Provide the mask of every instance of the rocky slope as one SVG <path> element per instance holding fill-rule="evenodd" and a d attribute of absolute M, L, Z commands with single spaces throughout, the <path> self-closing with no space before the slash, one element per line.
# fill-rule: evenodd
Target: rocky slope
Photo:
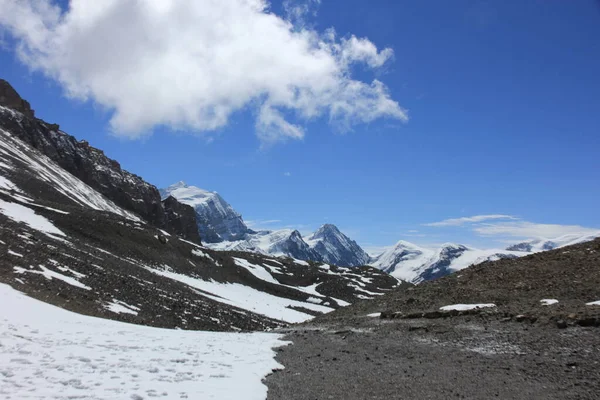
<path fill-rule="evenodd" d="M 155 219 L 145 220 L 142 215 L 126 209 L 65 169 L 40 149 L 20 138 L 29 128 L 38 130 L 26 137 L 30 139 L 46 138 L 45 133 L 70 139 L 56 130 L 48 131 L 46 122 L 30 119 L 17 110 L 0 107 L 0 281 L 33 297 L 80 313 L 158 327 L 230 331 L 267 329 L 293 322 L 303 321 L 361 299 L 377 297 L 397 286 L 397 280 L 372 267 L 352 269 L 243 252 L 217 252 L 193 242 L 196 223 L 194 210 L 170 197 L 156 207 L 180 235 L 175 235 L 157 227 Z M 95 170 L 94 160 L 102 167 L 108 159 L 98 156 L 81 161 Z M 122 171 L 121 175 L 112 177 L 117 185 L 129 174 Z M 137 177 L 150 192 L 156 189 Z M 101 169 L 100 177 L 111 172 Z"/>
<path fill-rule="evenodd" d="M 162 203 L 158 189 L 138 176 L 122 169 L 118 162 L 107 157 L 104 152 L 91 146 L 85 141 L 79 141 L 74 137 L 61 131 L 58 124 L 50 124 L 36 118 L 27 101 L 23 100 L 9 83 L 0 78 L 0 128 L 37 150 L 56 163 L 63 169 L 86 184 L 121 208 L 137 215 L 155 226 L 179 235 L 190 240 L 198 241 L 197 234 L 189 231 L 178 231 L 169 218 Z"/>

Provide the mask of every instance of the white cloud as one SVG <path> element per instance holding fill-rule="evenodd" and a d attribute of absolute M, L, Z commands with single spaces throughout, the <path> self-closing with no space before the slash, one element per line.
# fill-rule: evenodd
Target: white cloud
<path fill-rule="evenodd" d="M 285 13 L 286 19 L 299 28 L 306 27 L 307 24 L 306 17 L 316 17 L 318 9 L 321 3 L 321 0 L 283 0 L 283 8 Z"/>
<path fill-rule="evenodd" d="M 477 233 L 486 236 L 507 236 L 525 238 L 555 238 L 569 234 L 578 234 L 582 235 L 598 233 L 598 229 L 589 228 L 577 225 L 542 224 L 525 221 L 519 221 L 515 222 L 511 222 L 491 224 L 483 224 L 477 225 L 472 229 Z"/>
<path fill-rule="evenodd" d="M 457 226 L 461 226 L 466 224 L 473 223 L 481 222 L 489 220 L 506 219 L 513 220 L 518 219 L 513 216 L 498 214 L 492 214 L 490 215 L 480 215 L 468 217 L 456 218 L 452 219 L 448 219 L 438 222 L 423 224 L 425 226 L 436 227 Z"/>
<path fill-rule="evenodd" d="M 385 117 L 407 121 L 407 113 L 390 97 L 387 87 L 377 79 L 369 83 L 351 78 L 355 63 L 377 69 L 393 58 L 393 51 L 387 48 L 380 50 L 368 39 L 352 36 L 338 38 L 333 28 L 321 34 L 313 29 L 295 27 L 289 21 L 270 12 L 267 0 L 70 0 L 69 10 L 63 11 L 50 0 L 0 0 L 0 27 L 17 41 L 16 51 L 20 60 L 32 70 L 38 71 L 60 83 L 70 98 L 91 100 L 111 111 L 110 126 L 116 134 L 132 138 L 148 134 L 155 126 L 166 126 L 174 130 L 213 131 L 225 126 L 234 112 L 250 108 L 256 110 L 256 131 L 263 145 L 289 139 L 302 139 L 306 133 L 301 123 L 326 115 L 333 126 L 342 130 L 350 130 L 352 126 Z M 320 2 L 312 0 L 307 3 L 307 14 Z M 288 2 L 288 7 L 300 4 Z"/>
<path fill-rule="evenodd" d="M 290 177 L 291 175 L 291 173 L 289 172 L 285 172 L 282 174 L 286 177 Z"/>

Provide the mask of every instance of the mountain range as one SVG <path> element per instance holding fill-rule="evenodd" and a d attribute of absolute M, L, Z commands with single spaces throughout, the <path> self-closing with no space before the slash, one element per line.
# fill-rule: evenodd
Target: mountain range
<path fill-rule="evenodd" d="M 439 278 L 472 265 L 504 258 L 515 258 L 541 251 L 545 251 L 591 240 L 600 236 L 600 231 L 594 235 L 582 235 L 572 234 L 553 239 L 539 239 L 518 243 L 503 249 L 479 249 L 460 244 L 448 243 L 433 249 L 421 246 L 402 240 L 379 255 L 370 256 L 353 240 L 344 234 L 334 224 L 326 224 L 310 235 L 303 237 L 299 231 L 290 229 L 255 231 L 248 228 L 239 213 L 216 192 L 211 192 L 179 182 L 160 191 L 163 198 L 172 196 L 182 203 L 193 207 L 196 212 L 198 228 L 207 246 L 216 250 L 243 251 L 280 256 L 287 256 L 297 259 L 323 262 L 335 265 L 350 267 L 365 265 L 371 265 L 401 280 L 413 283 L 418 283 Z"/>

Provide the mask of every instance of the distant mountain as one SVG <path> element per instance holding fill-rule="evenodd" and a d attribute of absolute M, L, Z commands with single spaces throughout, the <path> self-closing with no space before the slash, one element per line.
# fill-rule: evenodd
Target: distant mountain
<path fill-rule="evenodd" d="M 239 213 L 217 193 L 205 190 L 194 186 L 190 186 L 182 181 L 172 185 L 165 189 L 159 190 L 163 199 L 172 196 L 182 203 L 195 208 L 198 227 L 202 241 L 214 249 L 245 251 L 282 256 L 286 256 L 307 261 L 318 261 L 344 267 L 354 267 L 368 264 L 370 257 L 357 243 L 345 235 L 333 224 L 325 224 L 307 238 L 303 238 L 297 230 L 253 231 L 247 227 Z"/>
<path fill-rule="evenodd" d="M 366 265 L 370 260 L 369 255 L 354 241 L 345 235 L 333 224 L 325 224 L 314 233 L 304 240 L 314 251 L 320 255 L 320 261 L 329 263 L 340 266 L 353 266 Z"/>
<path fill-rule="evenodd" d="M 335 225 L 326 224 L 304 239 L 297 230 L 288 229 L 272 231 L 261 231 L 247 234 L 244 240 L 215 243 L 207 244 L 214 250 L 227 250 L 246 251 L 279 256 L 286 256 L 301 260 L 327 263 L 343 267 L 354 267 L 368 264 L 370 257 L 357 243 L 346 236 Z"/>
<path fill-rule="evenodd" d="M 301 235 L 297 230 L 285 229 L 273 231 L 260 231 L 247 235 L 245 240 L 224 242 L 209 244 L 210 248 L 217 250 L 244 251 L 281 256 L 291 257 L 299 260 L 314 261 L 319 261 L 321 257 L 304 241 Z"/>
<path fill-rule="evenodd" d="M 165 199 L 170 196 L 175 197 L 179 202 L 193 207 L 196 212 L 196 216 L 199 233 L 204 243 L 217 243 L 225 241 L 237 241 L 245 238 L 250 231 L 239 214 L 217 193 L 204 190 L 194 186 L 189 186 L 185 182 L 181 181 L 172 185 L 165 189 L 160 190 L 161 197 Z"/>
<path fill-rule="evenodd" d="M 418 283 L 439 278 L 472 265 L 481 263 L 485 261 L 492 261 L 504 258 L 514 258 L 524 255 L 518 252 L 494 249 L 481 250 L 457 244 L 448 243 L 436 249 L 424 248 L 405 241 L 399 241 L 396 245 L 373 259 L 370 265 L 380 269 L 399 279 L 414 283 Z"/>
<path fill-rule="evenodd" d="M 582 235 L 580 234 L 569 234 L 553 239 L 537 239 L 523 242 L 507 247 L 507 250 L 525 252 L 537 252 L 550 250 L 576 244 L 587 242 L 599 237 L 600 237 L 600 231 L 595 233 Z"/>
<path fill-rule="evenodd" d="M 414 283 L 418 283 L 439 278 L 472 265 L 479 264 L 486 261 L 493 261 L 505 258 L 515 258 L 525 256 L 532 253 L 551 250 L 590 241 L 600 236 L 600 232 L 593 234 L 571 234 L 552 239 L 539 239 L 523 242 L 510 246 L 505 249 L 478 249 L 458 244 L 446 244 L 438 248 L 426 248 L 404 241 L 400 241 L 394 246 L 371 260 L 371 265 L 386 272 L 399 279 Z"/>

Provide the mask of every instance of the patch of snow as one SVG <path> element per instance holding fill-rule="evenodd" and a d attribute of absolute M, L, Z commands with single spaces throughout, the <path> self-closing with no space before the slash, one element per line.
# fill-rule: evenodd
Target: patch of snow
<path fill-rule="evenodd" d="M 559 303 L 559 301 L 555 299 L 544 299 L 540 300 L 540 302 L 541 304 L 546 306 L 551 305 L 553 305 Z"/>
<path fill-rule="evenodd" d="M 0 319 L 0 369 L 2 397 L 55 399 L 84 398 L 140 399 L 145 398 L 232 399 L 264 400 L 267 395 L 267 389 L 261 379 L 273 370 L 283 368 L 274 359 L 275 354 L 272 348 L 288 344 L 280 340 L 282 335 L 267 333 L 233 333 L 186 331 L 152 328 L 75 314 L 28 297 L 5 285 L 0 285 L 0 304 L 10 304 L 12 307 L 4 307 Z"/>
<path fill-rule="evenodd" d="M 0 175 L 0 189 L 11 190 L 16 191 L 20 191 L 16 185 L 7 178 L 3 176 Z"/>
<path fill-rule="evenodd" d="M 381 315 L 381 313 L 379 312 L 377 313 L 372 313 L 367 315 L 367 317 L 379 318 Z"/>
<path fill-rule="evenodd" d="M 317 298 L 313 297 L 309 297 L 306 301 L 315 304 L 320 304 L 322 303 L 322 299 Z"/>
<path fill-rule="evenodd" d="M 587 306 L 600 306 L 600 300 L 598 301 L 597 301 L 586 303 Z"/>
<path fill-rule="evenodd" d="M 196 256 L 201 257 L 207 258 L 214 261 L 214 260 L 210 255 L 206 253 L 201 250 L 197 249 L 192 249 L 192 254 Z"/>
<path fill-rule="evenodd" d="M 105 305 L 105 308 L 110 311 L 119 314 L 123 313 L 127 314 L 131 314 L 137 316 L 140 309 L 138 307 L 132 306 L 126 303 L 114 298 L 112 302 Z"/>
<path fill-rule="evenodd" d="M 20 222 L 24 223 L 33 229 L 40 231 L 46 234 L 65 236 L 67 236 L 52 224 L 49 220 L 42 216 L 37 214 L 31 209 L 15 203 L 0 200 L 0 212 L 16 222 Z"/>
<path fill-rule="evenodd" d="M 158 230 L 165 236 L 170 236 L 172 235 L 167 232 L 161 229 Z"/>
<path fill-rule="evenodd" d="M 305 266 L 308 266 L 311 265 L 307 262 L 302 260 L 298 260 L 294 259 L 294 263 Z"/>
<path fill-rule="evenodd" d="M 11 250 L 8 250 L 8 254 L 11 255 L 18 257 L 23 257 L 23 255 L 19 253 L 17 253 Z"/>
<path fill-rule="evenodd" d="M 240 258 L 233 257 L 235 264 L 249 271 L 253 275 L 259 279 L 270 283 L 279 284 L 279 282 L 275 279 L 273 277 L 263 266 L 250 263 L 250 262 L 244 259 Z"/>
<path fill-rule="evenodd" d="M 440 310 L 445 311 L 454 311 L 452 310 L 460 311 L 464 311 L 482 308 L 489 308 L 496 307 L 496 305 L 492 303 L 484 303 L 482 304 L 457 304 L 445 306 L 441 307 Z"/>
<path fill-rule="evenodd" d="M 79 279 L 85 278 L 87 275 L 80 273 L 72 269 L 65 266 L 57 266 L 57 270 L 58 269 L 64 272 L 69 272 Z"/>
<path fill-rule="evenodd" d="M 30 273 L 33 274 L 38 274 L 44 276 L 47 280 L 57 279 L 62 281 L 70 285 L 81 288 L 87 290 L 91 290 L 91 288 L 83 284 L 77 280 L 73 278 L 59 273 L 55 271 L 49 269 L 42 265 L 38 265 L 41 271 L 33 269 L 33 267 L 29 267 L 32 269 L 27 269 L 19 267 L 14 267 L 13 269 L 15 273 L 20 274 Z"/>

